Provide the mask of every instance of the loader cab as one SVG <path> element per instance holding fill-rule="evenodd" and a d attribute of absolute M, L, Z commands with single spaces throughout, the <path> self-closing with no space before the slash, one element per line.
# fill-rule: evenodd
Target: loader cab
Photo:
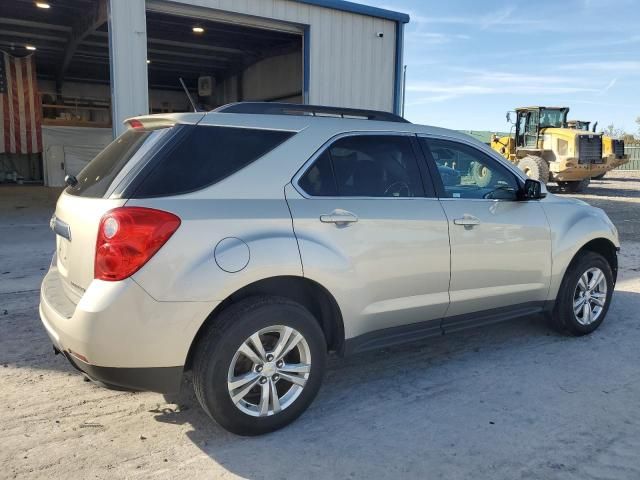
<path fill-rule="evenodd" d="M 590 130 L 590 126 L 591 122 L 589 121 L 575 120 L 568 120 L 566 124 L 567 128 L 579 130 L 589 132 Z"/>
<path fill-rule="evenodd" d="M 538 147 L 538 141 L 542 129 L 549 128 L 562 128 L 566 123 L 566 119 L 568 112 L 568 108 L 560 107 L 527 107 L 516 109 L 516 146 L 520 148 L 534 149 Z"/>

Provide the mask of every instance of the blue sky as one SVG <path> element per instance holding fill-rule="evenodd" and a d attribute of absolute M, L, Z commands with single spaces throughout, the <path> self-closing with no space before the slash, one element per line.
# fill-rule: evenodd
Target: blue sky
<path fill-rule="evenodd" d="M 540 104 L 570 106 L 570 118 L 597 120 L 602 127 L 611 124 L 637 134 L 636 118 L 640 115 L 640 0 L 626 0 L 500 1 L 448 0 L 359 0 L 363 3 L 410 14 L 412 20 L 405 28 L 405 63 L 408 67 L 405 116 L 411 121 L 457 129 L 508 130 L 504 112 L 519 106 Z"/>

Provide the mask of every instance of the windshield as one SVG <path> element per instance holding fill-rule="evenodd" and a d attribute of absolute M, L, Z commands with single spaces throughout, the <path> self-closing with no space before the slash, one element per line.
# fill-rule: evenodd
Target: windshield
<path fill-rule="evenodd" d="M 549 109 L 543 108 L 540 112 L 540 128 L 560 128 L 564 125 L 566 112 L 565 110 L 553 109 Z"/>

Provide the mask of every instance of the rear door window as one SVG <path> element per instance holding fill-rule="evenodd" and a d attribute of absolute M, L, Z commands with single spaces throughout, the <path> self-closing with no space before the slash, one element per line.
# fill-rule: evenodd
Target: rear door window
<path fill-rule="evenodd" d="M 338 139 L 319 157 L 300 179 L 299 186 L 308 194 L 312 196 L 377 197 L 420 197 L 425 195 L 417 159 L 408 136 L 400 135 L 354 135 Z"/>
<path fill-rule="evenodd" d="M 213 126 L 182 126 L 183 132 L 170 142 L 149 164 L 134 183 L 131 198 L 141 198 L 174 195 L 194 191 L 216 183 L 245 167 L 263 156 L 291 137 L 293 132 L 270 130 Z"/>
<path fill-rule="evenodd" d="M 337 196 L 337 187 L 333 170 L 330 153 L 326 149 L 316 160 L 305 174 L 300 180 L 299 185 L 305 192 L 312 196 Z"/>

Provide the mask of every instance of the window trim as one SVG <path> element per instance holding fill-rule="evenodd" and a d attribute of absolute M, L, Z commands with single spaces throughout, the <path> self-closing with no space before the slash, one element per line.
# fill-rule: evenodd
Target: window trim
<path fill-rule="evenodd" d="M 451 142 L 461 144 L 473 150 L 488 159 L 496 165 L 504 169 L 506 173 L 511 174 L 514 178 L 519 188 L 523 188 L 524 184 L 524 180 L 519 169 L 509 162 L 508 165 L 504 160 L 495 158 L 496 157 L 479 148 L 470 141 L 466 141 L 466 139 L 462 139 L 441 135 L 417 134 L 418 139 L 424 138 L 428 146 L 430 140 L 438 140 Z M 468 201 L 497 202 L 519 202 L 518 198 L 510 200 L 506 199 L 465 198 L 457 198 L 445 196 L 445 188 L 441 177 L 437 169 L 437 165 L 431 154 L 430 150 L 426 150 L 420 142 L 419 142 L 430 173 L 434 183 L 438 199 L 442 201 L 457 201 L 461 200 Z"/>
<path fill-rule="evenodd" d="M 307 199 L 322 199 L 329 200 L 333 199 L 366 200 L 412 200 L 426 198 L 432 199 L 437 197 L 434 185 L 430 175 L 425 166 L 423 160 L 423 152 L 417 144 L 416 134 L 412 132 L 386 131 L 351 131 L 347 132 L 342 132 L 328 139 L 301 167 L 292 178 L 291 183 L 295 190 L 303 197 Z M 415 157 L 417 166 L 420 173 L 420 181 L 422 185 L 424 193 L 423 195 L 411 197 L 388 197 L 366 196 L 316 196 L 308 194 L 299 184 L 301 179 L 313 165 L 318 158 L 326 152 L 338 141 L 345 138 L 355 136 L 397 136 L 409 138 L 412 151 Z"/>

